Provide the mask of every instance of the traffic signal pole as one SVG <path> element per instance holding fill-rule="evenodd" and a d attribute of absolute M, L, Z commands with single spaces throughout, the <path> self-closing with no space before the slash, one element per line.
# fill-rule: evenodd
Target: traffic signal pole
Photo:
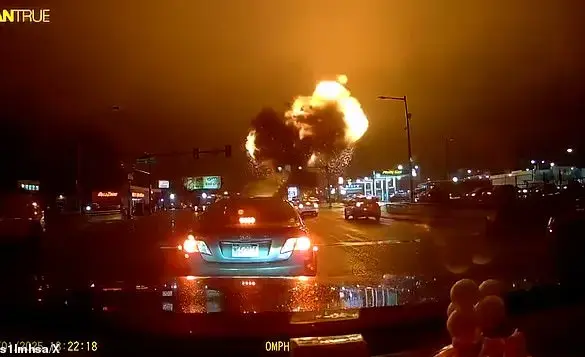
<path fill-rule="evenodd" d="M 195 148 L 191 151 L 187 151 L 179 152 L 179 151 L 155 154 L 149 153 L 144 153 L 141 157 L 136 160 L 137 163 L 148 164 L 148 171 L 139 170 L 134 168 L 131 172 L 139 172 L 148 175 L 148 198 L 149 206 L 148 210 L 149 214 L 153 214 L 153 187 L 152 170 L 155 157 L 171 157 L 182 156 L 192 154 L 194 159 L 199 159 L 200 154 L 215 154 L 224 153 L 226 158 L 230 158 L 232 155 L 232 145 L 225 145 L 223 149 L 218 149 L 202 150 L 198 148 Z M 130 216 L 130 209 L 132 200 L 131 193 L 131 183 L 132 179 L 130 173 L 128 177 L 129 183 L 129 218 Z"/>

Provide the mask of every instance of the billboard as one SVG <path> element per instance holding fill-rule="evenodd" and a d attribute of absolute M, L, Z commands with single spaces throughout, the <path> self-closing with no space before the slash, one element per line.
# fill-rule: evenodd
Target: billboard
<path fill-rule="evenodd" d="M 184 187 L 189 191 L 205 189 L 209 189 L 212 190 L 221 188 L 221 176 L 201 176 L 199 177 L 187 177 L 183 179 Z"/>
<path fill-rule="evenodd" d="M 170 182 L 167 180 L 159 180 L 158 183 L 158 188 L 161 189 L 166 189 L 170 188 Z"/>

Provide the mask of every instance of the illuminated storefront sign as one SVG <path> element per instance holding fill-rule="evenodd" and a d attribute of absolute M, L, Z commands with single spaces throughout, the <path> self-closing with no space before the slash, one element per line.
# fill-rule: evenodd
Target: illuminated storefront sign
<path fill-rule="evenodd" d="M 403 171 L 401 170 L 385 170 L 381 172 L 383 173 L 381 174 L 386 175 L 390 175 L 394 176 L 399 175 L 403 175 Z"/>
<path fill-rule="evenodd" d="M 144 198 L 145 196 L 145 194 L 141 192 L 132 192 L 132 197 L 135 198 Z"/>
<path fill-rule="evenodd" d="M 98 192 L 97 196 L 100 197 L 117 197 L 118 195 L 118 193 L 116 192 Z"/>
<path fill-rule="evenodd" d="M 291 186 L 287 188 L 287 197 L 289 201 L 290 201 L 299 196 L 299 191 L 298 187 L 292 186 Z"/>
<path fill-rule="evenodd" d="M 360 183 L 353 183 L 351 184 L 346 184 L 343 188 L 343 189 L 345 192 L 345 194 L 349 194 L 362 193 L 364 192 L 364 185 Z"/>
<path fill-rule="evenodd" d="M 30 191 L 37 191 L 39 190 L 39 186 L 38 185 L 30 184 L 23 184 L 19 185 L 24 189 Z"/>
<path fill-rule="evenodd" d="M 29 191 L 39 191 L 40 187 L 40 185 L 39 181 L 29 180 L 19 180 L 18 183 L 19 187 L 24 190 Z"/>
<path fill-rule="evenodd" d="M 158 188 L 161 189 L 166 189 L 170 188 L 170 182 L 167 180 L 159 180 L 158 183 Z"/>

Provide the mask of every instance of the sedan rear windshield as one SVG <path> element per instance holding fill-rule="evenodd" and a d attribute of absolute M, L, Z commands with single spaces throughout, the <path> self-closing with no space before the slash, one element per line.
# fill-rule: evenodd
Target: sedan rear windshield
<path fill-rule="evenodd" d="M 219 224 L 223 225 L 240 224 L 240 217 L 250 223 L 250 218 L 253 218 L 254 225 L 294 225 L 298 224 L 298 215 L 292 206 L 287 202 L 283 200 L 258 198 L 260 199 L 245 199 L 223 200 L 217 202 L 210 206 L 209 208 L 202 216 L 201 222 L 206 225 L 209 224 Z"/>

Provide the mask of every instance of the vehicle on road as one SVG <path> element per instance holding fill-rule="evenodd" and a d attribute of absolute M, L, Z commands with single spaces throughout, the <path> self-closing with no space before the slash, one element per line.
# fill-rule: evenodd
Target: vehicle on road
<path fill-rule="evenodd" d="M 395 193 L 390 195 L 389 200 L 389 202 L 409 202 L 410 200 L 410 196 L 408 192 L 406 191 L 399 191 Z"/>
<path fill-rule="evenodd" d="M 212 276 L 219 275 L 239 276 L 260 275 L 283 276 L 314 275 L 316 271 L 316 250 L 300 215 L 290 203 L 281 199 L 267 197 L 245 198 L 235 197 L 214 202 L 200 217 L 195 228 L 178 247 L 187 260 L 191 274 Z"/>
<path fill-rule="evenodd" d="M 364 198 L 357 198 L 354 200 L 348 202 L 344 208 L 344 218 L 347 220 L 351 219 L 364 218 L 368 218 L 372 217 L 379 221 L 381 217 L 381 209 L 378 203 L 378 199 L 374 197 L 370 198 L 362 197 Z"/>
<path fill-rule="evenodd" d="M 319 210 L 319 203 L 315 199 L 299 200 L 292 200 L 292 204 L 302 217 L 313 216 L 318 216 Z"/>

